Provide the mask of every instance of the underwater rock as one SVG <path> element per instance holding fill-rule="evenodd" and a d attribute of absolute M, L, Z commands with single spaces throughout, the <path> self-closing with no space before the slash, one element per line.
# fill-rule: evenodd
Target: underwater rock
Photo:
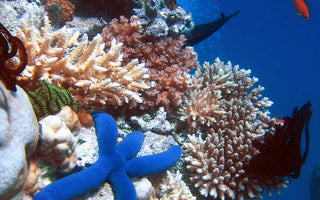
<path fill-rule="evenodd" d="M 146 178 L 143 178 L 134 184 L 137 194 L 137 199 L 140 200 L 149 200 L 152 196 L 154 192 L 151 182 Z"/>
<path fill-rule="evenodd" d="M 27 163 L 37 144 L 39 129 L 35 115 L 26 93 L 17 85 L 17 92 L 12 92 L 6 89 L 2 83 L 0 83 L 0 156 L 0 199 L 15 199 L 20 200 L 24 198 L 23 189 L 25 183 L 28 170 Z"/>
<path fill-rule="evenodd" d="M 172 128 L 172 127 L 169 121 L 167 120 L 166 119 L 166 113 L 163 107 L 160 107 L 156 114 L 157 115 L 153 118 L 148 114 L 147 114 L 140 116 L 132 116 L 130 119 L 132 122 L 140 126 L 140 130 L 145 131 L 151 131 L 159 134 L 163 134 L 169 132 L 171 132 Z"/>
<path fill-rule="evenodd" d="M 47 12 L 50 19 L 52 25 L 56 25 L 60 27 L 64 25 L 66 21 L 71 21 L 73 18 L 75 7 L 72 3 L 67 0 L 49 0 L 45 5 L 45 9 Z"/>
<path fill-rule="evenodd" d="M 174 9 L 170 9 L 164 0 L 135 0 L 134 14 L 138 16 L 144 30 L 144 34 L 154 37 L 172 37 L 176 38 L 182 34 L 187 36 L 191 31 L 193 29 L 194 25 L 192 21 L 191 14 L 187 12 L 179 6 L 175 6 Z"/>

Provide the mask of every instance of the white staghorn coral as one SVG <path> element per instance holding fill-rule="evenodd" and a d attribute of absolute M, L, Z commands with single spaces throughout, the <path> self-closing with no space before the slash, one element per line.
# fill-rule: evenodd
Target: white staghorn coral
<path fill-rule="evenodd" d="M 252 156 L 256 154 L 257 150 L 252 145 L 252 141 L 258 138 L 262 138 L 267 131 L 274 129 L 275 119 L 270 118 L 270 113 L 265 109 L 271 106 L 272 102 L 265 98 L 261 98 L 261 92 L 264 90 L 262 86 L 254 87 L 258 80 L 256 77 L 250 78 L 250 70 L 245 70 L 241 69 L 237 66 L 232 67 L 230 62 L 226 65 L 217 58 L 214 66 L 204 65 L 204 71 L 199 71 L 196 77 L 200 83 L 206 87 L 215 86 L 214 91 L 218 90 L 221 95 L 219 102 L 219 109 L 222 109 L 224 113 L 220 115 L 214 126 L 203 126 L 201 130 L 202 134 L 198 135 L 188 135 L 189 142 L 185 144 L 187 155 L 185 159 L 188 172 L 189 179 L 199 191 L 200 194 L 206 197 L 212 197 L 216 199 L 262 199 L 264 186 L 259 184 L 257 181 L 247 178 L 243 182 L 238 179 L 244 173 L 243 166 L 249 162 Z M 274 180 L 274 182 L 269 184 L 276 188 L 285 186 L 285 182 Z"/>
<path fill-rule="evenodd" d="M 94 37 L 92 41 L 89 41 L 87 35 L 83 35 L 79 40 L 80 35 L 78 31 L 64 27 L 55 31 L 50 31 L 50 25 L 48 19 L 44 17 L 44 26 L 40 31 L 34 27 L 26 24 L 22 24 L 20 32 L 20 36 L 26 47 L 28 54 L 28 64 L 22 75 L 19 79 L 26 87 L 32 88 L 31 84 L 43 79 L 47 80 L 53 84 L 70 90 L 75 98 L 83 106 L 92 110 L 103 109 L 105 105 L 121 106 L 125 103 L 133 102 L 141 104 L 142 100 L 139 91 L 150 88 L 143 81 L 149 77 L 149 72 L 143 63 L 139 63 L 137 59 L 134 59 L 126 65 L 122 67 L 122 62 L 123 54 L 121 53 L 122 43 L 117 43 L 115 39 L 113 40 L 110 49 L 106 54 L 104 50 L 105 44 L 99 33 Z"/>

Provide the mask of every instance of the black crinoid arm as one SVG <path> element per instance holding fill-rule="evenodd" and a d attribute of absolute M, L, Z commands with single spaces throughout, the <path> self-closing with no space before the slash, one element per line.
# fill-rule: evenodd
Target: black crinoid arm
<path fill-rule="evenodd" d="M 284 117 L 284 123 L 276 125 L 275 130 L 268 132 L 262 140 L 254 140 L 252 145 L 260 152 L 253 156 L 248 164 L 244 166 L 245 173 L 240 179 L 249 178 L 258 180 L 260 182 L 268 182 L 268 180 L 282 179 L 287 177 L 298 178 L 302 167 L 306 160 L 309 150 L 309 122 L 312 114 L 311 107 L 311 101 L 309 101 L 299 109 L 296 107 L 293 111 L 292 117 Z M 306 143 L 304 153 L 301 152 L 301 143 L 303 131 L 305 132 L 305 139 Z"/>
<path fill-rule="evenodd" d="M 24 69 L 27 63 L 27 55 L 26 50 L 22 42 L 19 38 L 16 37 L 11 35 L 7 29 L 0 23 L 0 79 L 7 89 L 16 92 L 16 82 L 17 82 L 16 78 Z M 13 60 L 14 57 L 19 58 Z"/>

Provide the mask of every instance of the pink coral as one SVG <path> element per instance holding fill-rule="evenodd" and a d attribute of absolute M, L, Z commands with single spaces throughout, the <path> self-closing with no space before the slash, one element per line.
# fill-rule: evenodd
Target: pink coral
<path fill-rule="evenodd" d="M 192 47 L 184 47 L 185 36 L 181 36 L 177 39 L 168 38 L 164 40 L 159 39 L 157 40 L 152 40 L 141 32 L 141 26 L 137 17 L 132 15 L 130 21 L 121 15 L 120 20 L 116 19 L 112 20 L 108 27 L 105 28 L 102 35 L 106 43 L 106 49 L 108 49 L 111 38 L 115 38 L 124 44 L 123 50 L 124 54 L 124 62 L 127 62 L 133 58 L 138 58 L 140 62 L 145 62 L 146 66 L 150 71 L 150 77 L 147 81 L 151 88 L 142 92 L 142 96 L 144 100 L 139 109 L 148 110 L 155 109 L 161 106 L 165 107 L 166 110 L 171 111 L 177 110 L 178 106 L 182 103 L 182 96 L 184 95 L 184 91 L 189 87 L 190 79 L 189 71 L 198 66 L 197 56 Z"/>

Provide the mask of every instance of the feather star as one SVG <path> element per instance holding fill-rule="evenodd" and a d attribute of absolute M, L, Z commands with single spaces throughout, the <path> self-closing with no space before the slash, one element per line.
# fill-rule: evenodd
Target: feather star
<path fill-rule="evenodd" d="M 136 200 L 137 198 L 136 192 L 134 186 L 129 178 L 134 177 L 141 177 L 161 172 L 172 166 L 180 159 L 182 152 L 180 146 L 174 146 L 164 152 L 152 155 L 133 158 L 139 152 L 144 140 L 144 136 L 142 132 L 138 131 L 133 132 L 123 139 L 124 140 L 117 145 L 118 130 L 115 120 L 109 114 L 102 112 L 94 112 L 92 115 L 95 123 L 97 136 L 99 145 L 99 159 L 91 166 L 81 171 L 68 176 L 50 184 L 34 196 L 33 200 L 54 200 L 71 199 L 86 193 L 98 187 L 98 186 L 106 181 L 111 184 L 115 200 Z"/>

